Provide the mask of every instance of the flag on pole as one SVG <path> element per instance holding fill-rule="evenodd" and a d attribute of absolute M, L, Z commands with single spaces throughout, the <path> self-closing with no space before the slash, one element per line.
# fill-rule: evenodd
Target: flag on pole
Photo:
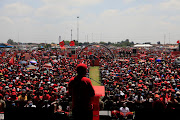
<path fill-rule="evenodd" d="M 180 42 L 178 39 L 177 43 L 179 44 Z"/>
<path fill-rule="evenodd" d="M 64 47 L 64 41 L 60 41 L 62 42 L 59 42 L 60 47 Z"/>
<path fill-rule="evenodd" d="M 88 55 L 92 55 L 92 52 L 88 52 Z"/>
<path fill-rule="evenodd" d="M 72 41 L 70 41 L 69 45 L 71 46 L 75 46 L 75 44 L 74 40 Z"/>
<path fill-rule="evenodd" d="M 5 56 L 5 52 L 4 51 L 1 55 L 2 57 Z"/>
<path fill-rule="evenodd" d="M 9 60 L 9 64 L 12 64 L 13 66 L 14 62 L 14 56 Z"/>

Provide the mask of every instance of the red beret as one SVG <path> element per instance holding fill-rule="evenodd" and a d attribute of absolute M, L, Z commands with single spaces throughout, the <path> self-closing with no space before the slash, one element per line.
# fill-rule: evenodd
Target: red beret
<path fill-rule="evenodd" d="M 77 68 L 82 67 L 86 69 L 87 69 L 87 65 L 86 65 L 82 63 L 81 63 L 77 65 Z"/>

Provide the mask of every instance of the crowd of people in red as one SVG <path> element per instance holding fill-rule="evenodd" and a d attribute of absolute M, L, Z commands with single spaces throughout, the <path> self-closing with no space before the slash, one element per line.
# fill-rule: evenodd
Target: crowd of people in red
<path fill-rule="evenodd" d="M 9 51 L 5 51 L 1 54 L 0 61 L 0 97 L 1 101 L 0 112 L 4 113 L 4 108 L 16 108 L 33 107 L 38 109 L 43 107 L 48 105 L 48 107 L 53 106 L 55 112 L 61 112 L 68 113 L 71 109 L 70 104 L 71 98 L 68 94 L 67 88 L 69 80 L 71 77 L 76 75 L 76 68 L 77 64 L 82 63 L 82 62 L 88 65 L 88 60 L 82 60 L 72 59 L 64 55 L 64 52 L 57 50 L 45 50 L 23 51 L 19 51 L 11 50 Z"/>
<path fill-rule="evenodd" d="M 159 49 L 140 49 L 138 53 L 133 56 L 132 49 L 127 48 L 119 49 L 113 48 L 112 50 L 116 57 L 116 59 L 113 58 L 105 48 L 93 48 L 86 49 L 81 55 L 79 59 L 69 57 L 61 51 L 57 50 L 44 50 L 22 51 L 17 51 L 13 50 L 7 51 L 2 51 L 0 59 L 0 97 L 1 101 L 0 112 L 4 112 L 4 107 L 29 107 L 42 108 L 45 106 L 54 106 L 54 112 L 69 112 L 71 108 L 70 105 L 71 98 L 68 94 L 67 88 L 70 78 L 76 75 L 76 66 L 80 63 L 85 63 L 89 68 L 90 62 L 90 57 L 93 56 L 100 61 L 100 70 L 102 83 L 105 87 L 106 92 L 104 97 L 101 99 L 102 105 L 101 109 L 115 111 L 114 115 L 123 109 L 121 103 L 127 102 L 132 104 L 137 103 L 134 108 L 130 107 L 131 112 L 132 111 L 143 108 L 143 103 L 152 103 L 152 109 L 157 110 L 171 110 L 175 109 L 176 105 L 180 103 L 180 68 L 173 66 L 173 60 L 177 57 L 170 54 L 171 50 Z M 127 115 L 132 115 L 132 113 L 128 113 Z M 123 117 L 124 114 L 120 113 Z"/>
<path fill-rule="evenodd" d="M 100 63 L 101 67 L 101 72 L 102 82 L 105 87 L 106 91 L 106 95 L 102 100 L 104 104 L 104 109 L 111 110 L 113 115 L 117 117 L 117 114 L 119 114 L 122 103 L 127 102 L 132 111 L 142 110 L 147 109 L 155 111 L 171 111 L 175 110 L 180 103 L 180 68 L 173 65 L 174 60 L 177 56 L 170 55 L 171 51 L 172 50 L 158 49 L 152 48 L 154 49 L 140 49 L 136 55 L 132 56 L 124 55 L 120 54 L 123 58 L 119 56 L 119 59 L 111 60 L 101 59 Z"/>

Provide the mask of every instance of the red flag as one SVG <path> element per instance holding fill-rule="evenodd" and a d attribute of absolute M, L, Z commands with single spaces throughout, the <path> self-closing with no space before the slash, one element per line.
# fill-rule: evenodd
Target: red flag
<path fill-rule="evenodd" d="M 84 49 L 84 50 L 88 50 L 88 47 L 87 47 L 85 48 Z"/>
<path fill-rule="evenodd" d="M 13 66 L 14 62 L 14 56 L 9 60 L 9 64 L 12 64 Z"/>
<path fill-rule="evenodd" d="M 92 52 L 88 52 L 88 55 L 92 55 Z"/>
<path fill-rule="evenodd" d="M 4 51 L 1 55 L 2 57 L 5 56 L 5 52 Z"/>
<path fill-rule="evenodd" d="M 180 42 L 178 39 L 177 43 L 179 44 Z"/>
<path fill-rule="evenodd" d="M 75 42 L 74 41 L 70 41 L 69 45 L 71 46 L 75 46 Z"/>
<path fill-rule="evenodd" d="M 64 41 L 62 41 L 59 43 L 60 47 L 64 47 Z"/>

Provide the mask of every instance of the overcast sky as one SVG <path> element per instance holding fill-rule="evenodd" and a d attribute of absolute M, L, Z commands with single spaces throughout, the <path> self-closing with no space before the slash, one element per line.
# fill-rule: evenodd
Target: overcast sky
<path fill-rule="evenodd" d="M 0 42 L 7 42 L 8 39 L 12 39 L 16 42 L 29 42 L 44 43 L 42 42 L 51 43 L 53 42 L 58 43 L 58 37 L 61 36 L 63 40 L 71 40 L 71 28 L 73 35 L 73 39 L 77 40 L 77 21 L 79 21 L 79 41 L 82 42 L 88 41 L 89 42 L 98 42 L 102 41 L 109 42 L 116 42 L 121 41 L 127 39 L 136 43 L 141 43 L 146 42 L 157 43 L 157 40 L 164 44 L 164 37 L 165 39 L 165 43 L 171 43 L 175 44 L 178 39 L 180 39 L 180 0 L 0 0 Z"/>

